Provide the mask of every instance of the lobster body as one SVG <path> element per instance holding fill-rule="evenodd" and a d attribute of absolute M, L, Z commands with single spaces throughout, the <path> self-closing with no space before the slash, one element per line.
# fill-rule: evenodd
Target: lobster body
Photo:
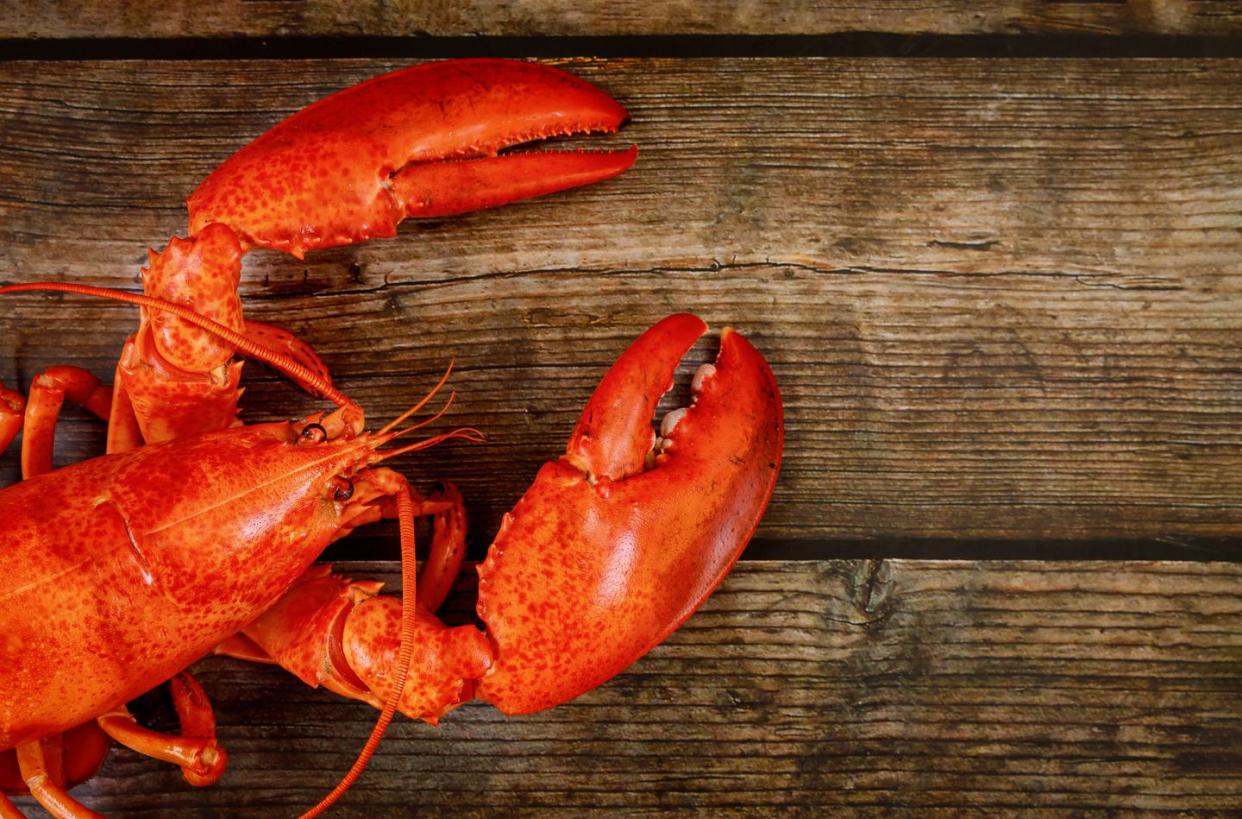
<path fill-rule="evenodd" d="M 357 452 L 357 445 L 329 454 L 321 447 L 298 447 L 292 425 L 281 423 L 239 428 L 93 459 L 0 490 L 0 515 L 6 570 L 0 578 L 0 597 L 6 611 L 22 612 L 21 618 L 6 618 L 4 661 L 0 666 L 0 750 L 75 726 L 167 680 L 267 609 L 346 525 L 346 505 L 334 500 L 327 484 Z"/>
<path fill-rule="evenodd" d="M 0 635 L 0 818 L 19 814 L 3 794 L 28 792 L 57 817 L 93 817 L 65 790 L 98 769 L 110 740 L 180 766 L 189 783 L 208 786 L 227 765 L 206 694 L 185 668 L 210 652 L 281 665 L 304 681 L 382 708 L 375 729 L 352 769 L 311 814 L 324 810 L 357 778 L 395 711 L 432 722 L 476 695 L 509 714 L 536 711 L 573 698 L 621 672 L 684 621 L 722 580 L 751 536 L 772 494 L 783 448 L 782 408 L 775 380 L 764 358 L 739 333 L 724 329 L 718 359 L 695 374 L 691 405 L 669 412 L 655 434 L 652 418 L 683 356 L 708 329 L 695 315 L 673 314 L 645 332 L 617 361 L 586 406 L 563 456 L 545 466 L 505 520 L 479 572 L 478 626 L 448 627 L 435 616 L 461 566 L 465 549 L 464 500 L 450 484 L 424 497 L 380 461 L 451 437 L 478 438 L 467 428 L 387 450 L 380 447 L 436 418 L 394 429 L 428 400 L 377 432 L 365 432 L 361 410 L 333 386 L 327 368 L 310 346 L 286 330 L 245 319 L 238 291 L 244 254 L 257 246 L 294 255 L 393 234 L 403 219 L 457 214 L 607 179 L 632 165 L 637 149 L 598 152 L 513 150 L 533 139 L 616 131 L 628 114 L 601 90 L 552 67 L 501 60 L 463 60 L 423 65 L 379 77 L 309 106 L 245 147 L 207 177 L 189 199 L 189 234 L 150 254 L 141 297 L 66 283 L 0 286 L 0 293 L 51 289 L 113 298 L 142 306 L 141 322 L 122 350 L 111 388 L 76 366 L 53 367 L 35 378 L 28 399 L 0 384 L 0 451 L 22 429 L 22 483 L 0 490 L 0 547 L 7 560 L 0 591 L 7 622 Z M 331 541 L 382 517 L 398 517 L 403 561 L 402 598 L 310 565 Z M 238 419 L 241 355 L 262 360 L 341 409 L 295 422 L 243 427 Z M 52 472 L 52 429 L 66 397 L 108 421 L 107 456 Z M 168 679 L 181 733 L 164 735 L 139 726 L 123 703 Z M 414 517 L 433 517 L 431 548 L 420 577 L 414 578 Z"/>

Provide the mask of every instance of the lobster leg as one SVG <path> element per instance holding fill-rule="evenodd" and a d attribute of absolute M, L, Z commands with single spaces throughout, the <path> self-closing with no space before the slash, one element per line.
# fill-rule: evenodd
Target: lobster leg
<path fill-rule="evenodd" d="M 142 445 L 143 441 L 142 433 L 129 394 L 126 390 L 121 377 L 121 365 L 118 364 L 114 381 L 112 404 L 108 422 L 106 442 L 106 453 L 111 454 L 130 451 Z M 128 348 L 134 342 L 130 339 L 124 347 Z"/>
<path fill-rule="evenodd" d="M 191 674 L 183 671 L 170 680 L 170 693 L 180 722 L 183 735 L 190 738 L 207 739 L 217 755 L 216 760 L 210 764 L 205 772 L 189 767 L 182 766 L 183 777 L 192 785 L 201 787 L 213 784 L 221 777 L 227 764 L 227 753 L 217 744 L 215 717 L 209 698 L 201 686 Z"/>
<path fill-rule="evenodd" d="M 0 819 L 26 819 L 21 812 L 3 792 L 0 792 Z"/>
<path fill-rule="evenodd" d="M 55 785 L 66 789 L 92 778 L 99 769 L 109 749 L 110 741 L 93 720 L 74 727 L 61 734 L 43 738 L 42 747 L 45 767 Z M 29 792 L 19 765 L 18 755 L 15 748 L 0 752 L 0 819 L 23 816 L 6 798 L 4 794 L 24 794 Z"/>
<path fill-rule="evenodd" d="M 102 384 L 94 375 L 78 367 L 65 365 L 49 368 L 34 378 L 25 411 L 22 457 L 22 469 L 23 479 L 51 471 L 55 428 L 65 398 L 84 407 L 101 419 L 107 420 L 111 411 L 111 390 Z"/>
<path fill-rule="evenodd" d="M 427 611 L 435 613 L 442 605 L 458 575 L 465 555 L 465 508 L 462 496 L 455 486 L 445 482 L 438 491 L 432 493 L 424 507 L 425 513 L 433 514 L 433 537 L 429 555 L 422 568 L 419 578 L 417 597 L 421 606 Z M 432 511 L 438 502 L 448 505 L 443 511 Z"/>
<path fill-rule="evenodd" d="M 21 428 L 25 405 L 25 397 L 20 393 L 6 387 L 0 382 L 0 452 L 4 451 L 16 436 Z"/>
<path fill-rule="evenodd" d="M 214 717 L 205 694 L 196 681 L 186 673 L 174 677 L 171 688 L 174 703 L 186 734 L 178 736 L 156 732 L 138 725 L 128 710 L 123 705 L 99 717 L 97 721 L 102 730 L 119 743 L 141 754 L 179 765 L 187 782 L 193 785 L 211 785 L 220 778 L 227 763 L 227 754 L 218 746 L 214 734 Z"/>
<path fill-rule="evenodd" d="M 57 751 L 61 740 L 61 735 L 31 741 L 17 747 L 17 757 L 22 776 L 32 796 L 51 814 L 58 819 L 103 819 L 100 815 L 90 810 L 69 795 L 61 783 L 63 779 L 59 767 L 59 753 L 45 754 L 45 750 Z"/>
<path fill-rule="evenodd" d="M 0 385 L 0 452 L 5 449 L 25 426 L 22 450 L 22 470 L 24 478 L 50 471 L 52 467 L 52 454 L 55 428 L 63 402 L 66 397 L 106 420 L 110 414 L 111 399 L 108 388 L 102 385 L 94 375 L 80 368 L 68 365 L 50 367 L 33 380 L 28 401 L 18 392 Z"/>

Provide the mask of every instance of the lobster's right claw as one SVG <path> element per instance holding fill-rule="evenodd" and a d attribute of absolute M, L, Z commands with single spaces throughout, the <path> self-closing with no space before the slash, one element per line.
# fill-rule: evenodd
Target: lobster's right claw
<path fill-rule="evenodd" d="M 676 364 L 708 327 L 696 316 L 681 314 L 664 319 L 641 336 L 618 360 L 589 401 L 563 458 L 547 464 L 507 518 L 480 570 L 478 611 L 495 643 L 497 658 L 476 692 L 507 713 L 526 713 L 551 707 L 589 690 L 619 673 L 678 627 L 723 579 L 752 535 L 773 491 L 783 448 L 782 407 L 774 377 L 764 359 L 744 337 L 725 328 L 714 368 L 696 378 L 697 400 L 663 442 L 650 468 L 644 468 L 654 437 L 650 421 L 661 395 L 671 386 Z"/>

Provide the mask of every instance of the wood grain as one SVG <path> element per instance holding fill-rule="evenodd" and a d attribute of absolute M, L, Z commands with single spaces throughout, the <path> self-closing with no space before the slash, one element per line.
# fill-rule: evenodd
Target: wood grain
<path fill-rule="evenodd" d="M 470 705 L 448 716 L 438 729 L 405 721 L 396 723 L 365 776 L 340 805 L 339 816 L 450 815 L 805 815 L 849 807 L 861 814 L 944 815 L 1018 813 L 1053 816 L 1072 811 L 1233 811 L 1242 803 L 1242 569 L 1229 564 L 863 561 L 761 562 L 743 563 L 691 621 L 624 675 L 576 701 L 540 715 L 506 719 L 486 705 Z M 194 791 L 169 767 L 116 750 L 99 778 L 76 792 L 89 804 L 114 816 L 251 816 L 292 813 L 313 803 L 344 772 L 371 725 L 374 711 L 304 687 L 280 671 L 216 659 L 199 664 L 198 673 L 214 699 L 233 766 L 220 786 Z M 396 564 L 360 564 L 351 572 L 397 582 Z"/>
<path fill-rule="evenodd" d="M 347 391 L 383 420 L 415 400 L 454 356 L 459 400 L 451 420 L 487 430 L 487 445 L 446 445 L 400 465 L 419 481 L 442 476 L 459 482 L 472 506 L 472 530 L 485 541 L 544 459 L 560 451 L 578 410 L 603 370 L 636 333 L 670 311 L 689 310 L 745 330 L 772 362 L 787 406 L 788 452 L 778 491 L 759 536 L 768 539 L 951 538 L 966 539 L 1237 538 L 1242 524 L 1242 168 L 1242 63 L 1230 61 L 577 60 L 567 66 L 618 95 L 635 117 L 623 138 L 642 145 L 638 166 L 614 182 L 500 210 L 406 227 L 398 239 L 320 253 L 302 262 L 265 252 L 248 256 L 242 289 L 250 316 L 287 325 L 319 348 Z M 217 162 L 282 116 L 332 90 L 395 66 L 375 60 L 298 63 L 12 63 L 0 67 L 0 270 L 12 281 L 62 279 L 132 287 L 147 246 L 185 228 L 181 200 Z M 42 296 L 9 298 L 0 317 L 0 380 L 25 384 L 46 364 L 74 361 L 106 376 L 135 317 L 131 308 Z M 287 417 L 316 406 L 253 366 L 246 418 Z M 75 414 L 63 428 L 61 462 L 99 451 L 99 425 Z M 7 454 L 4 478 L 15 477 L 16 457 Z"/>
<path fill-rule="evenodd" d="M 1177 34 L 1221 34 L 1242 31 L 1242 4 L 1233 0 L 1129 0 L 1078 0 L 1071 2 L 1016 0 L 982 4 L 958 0 L 921 0 L 899 3 L 840 3 L 817 0 L 754 3 L 738 1 L 649 3 L 590 0 L 568 4 L 541 0 L 442 2 L 419 0 L 349 3 L 332 0 L 293 3 L 286 0 L 229 0 L 209 4 L 168 3 L 145 0 L 115 4 L 73 0 L 38 0 L 16 5 L 0 17 L 0 37 L 29 38 L 98 37 L 214 37 L 487 35 L 524 36 L 597 36 L 691 34 L 825 34 L 845 32 L 883 32 L 905 34 L 1006 34 L 1063 32 L 1117 35 L 1140 33 Z"/>

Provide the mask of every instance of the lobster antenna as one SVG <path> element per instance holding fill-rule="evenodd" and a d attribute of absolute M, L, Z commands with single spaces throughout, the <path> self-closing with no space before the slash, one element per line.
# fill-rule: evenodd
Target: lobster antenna
<path fill-rule="evenodd" d="M 41 283 L 23 283 L 0 286 L 0 295 L 23 292 L 63 292 L 96 297 L 140 306 L 169 313 L 190 323 L 232 345 L 242 354 L 265 363 L 340 407 L 354 403 L 318 374 L 287 356 L 258 344 L 240 333 L 185 306 L 147 295 L 87 285 L 55 282 Z"/>
<path fill-rule="evenodd" d="M 454 363 L 452 359 L 440 379 L 422 399 L 402 414 L 391 421 L 376 433 L 377 437 L 384 435 L 399 424 L 420 410 L 441 390 L 448 380 L 453 370 Z M 444 409 L 436 415 L 437 419 L 451 404 L 454 397 L 451 393 Z"/>
<path fill-rule="evenodd" d="M 443 406 L 432 415 L 406 427 L 392 432 L 382 431 L 376 434 L 379 446 L 384 444 L 434 423 L 444 416 L 451 407 L 456 393 L 450 392 Z M 385 429 L 386 431 L 393 425 L 389 424 Z"/>
<path fill-rule="evenodd" d="M 413 655 L 417 587 L 415 550 L 414 506 L 408 485 L 403 485 L 395 495 L 402 560 L 402 605 L 397 678 L 394 686 L 385 699 L 381 712 L 367 740 L 351 767 L 332 790 L 314 806 L 303 814 L 299 819 L 313 819 L 331 807 L 357 780 L 369 762 L 397 711 L 405 686 Z"/>
<path fill-rule="evenodd" d="M 469 441 L 475 443 L 482 443 L 487 440 L 485 435 L 477 429 L 466 427 L 452 430 L 448 432 L 429 437 L 395 449 L 387 450 L 378 450 L 385 460 L 394 457 L 429 448 L 449 440 L 457 439 Z"/>

